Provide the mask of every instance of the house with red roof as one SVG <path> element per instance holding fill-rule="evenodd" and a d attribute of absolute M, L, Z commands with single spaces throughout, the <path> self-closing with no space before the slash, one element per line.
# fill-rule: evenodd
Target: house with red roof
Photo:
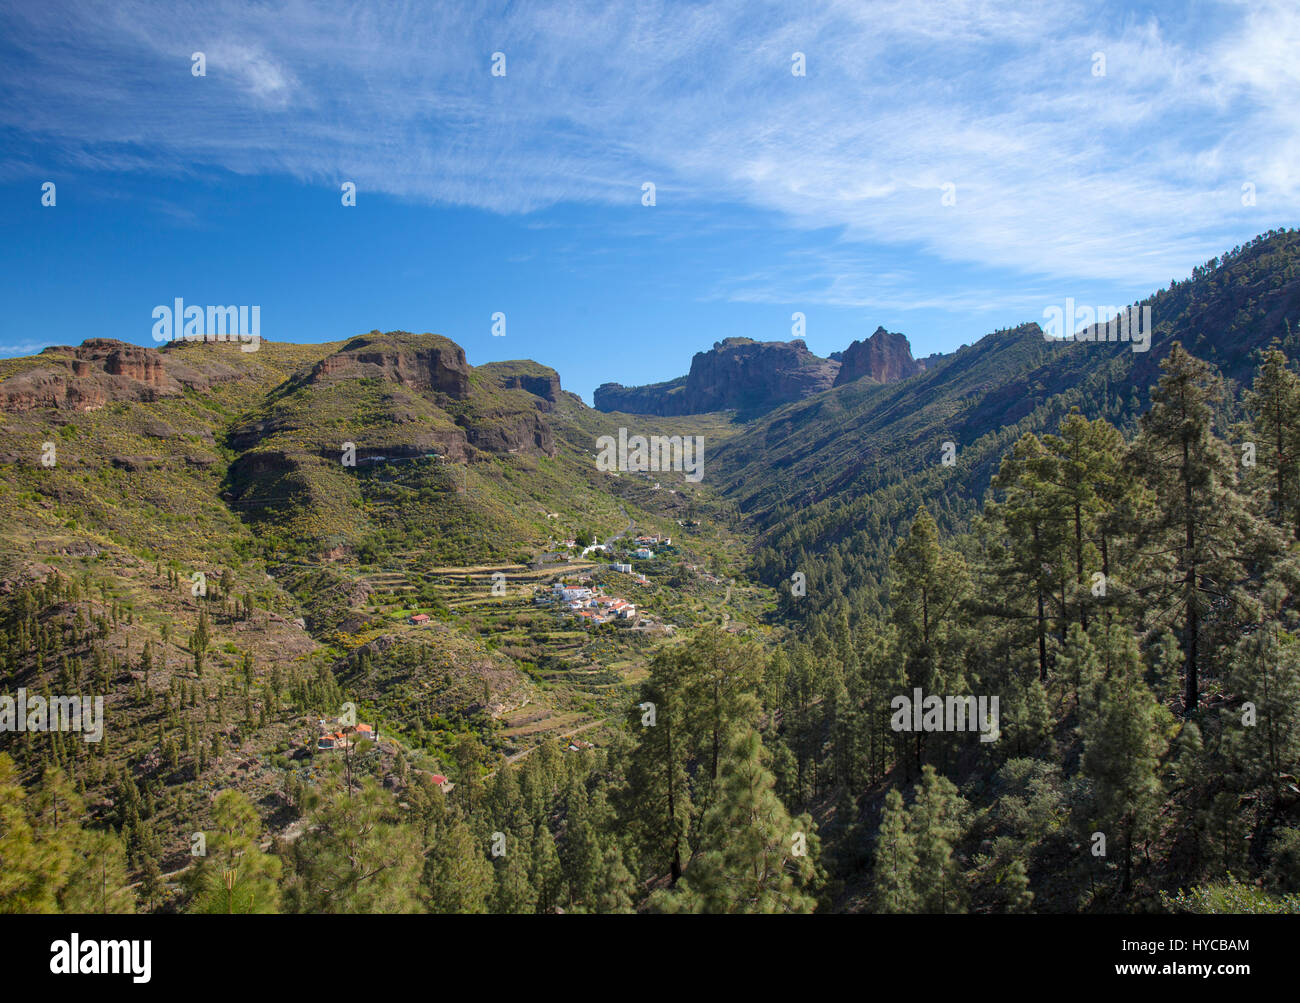
<path fill-rule="evenodd" d="M 359 740 L 376 740 L 377 732 L 371 725 L 362 723 L 354 726 L 343 725 L 341 719 L 319 719 L 318 724 L 320 731 L 317 746 L 318 751 L 348 750 Z"/>

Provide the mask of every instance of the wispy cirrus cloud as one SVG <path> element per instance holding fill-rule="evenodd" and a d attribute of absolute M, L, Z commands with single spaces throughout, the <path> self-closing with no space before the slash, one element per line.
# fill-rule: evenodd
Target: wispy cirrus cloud
<path fill-rule="evenodd" d="M 6 356 L 20 356 L 37 354 L 54 343 L 50 341 L 28 341 L 15 343 L 0 343 L 0 355 Z"/>
<path fill-rule="evenodd" d="M 0 13 L 9 58 L 0 62 L 0 124 L 73 168 L 180 173 L 216 169 L 338 183 L 421 201 L 525 214 L 560 202 L 636 205 L 644 179 L 657 182 L 661 202 L 748 206 L 794 229 L 833 231 L 840 253 L 811 262 L 792 287 L 831 304 L 882 305 L 902 300 L 970 305 L 983 294 L 975 287 L 939 293 L 853 274 L 854 248 L 910 247 L 936 261 L 1005 269 L 1033 288 L 1050 279 L 1160 284 L 1253 232 L 1295 221 L 1300 209 L 1300 110 L 1296 105 L 1300 10 L 1292 4 L 1251 3 L 1143 9 L 1057 0 L 1018 10 L 975 0 L 807 3 L 783 9 L 736 3 L 695 6 L 667 2 L 527 4 L 508 9 L 402 4 L 362 9 L 350 4 L 56 4 Z M 751 300 L 770 297 L 749 274 L 719 279 L 719 295 Z M 17 149 L 4 171 L 29 172 L 32 150 Z M 207 77 L 189 75 L 194 50 L 207 56 Z M 489 74 L 494 51 L 506 53 L 507 76 Z M 807 76 L 790 73 L 794 51 L 806 56 Z M 1241 204 L 1246 183 L 1255 186 L 1257 205 Z"/>

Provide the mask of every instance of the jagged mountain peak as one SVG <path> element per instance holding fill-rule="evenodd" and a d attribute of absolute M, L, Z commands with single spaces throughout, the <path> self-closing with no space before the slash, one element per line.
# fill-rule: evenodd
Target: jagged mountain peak
<path fill-rule="evenodd" d="M 887 331 L 883 326 L 879 326 L 867 340 L 855 341 L 843 352 L 842 363 L 833 385 L 840 386 L 868 376 L 879 383 L 890 383 L 912 376 L 924 369 L 924 364 L 913 358 L 908 339 L 901 333 Z"/>
<path fill-rule="evenodd" d="M 760 413 L 832 387 L 840 363 L 814 355 L 803 340 L 761 342 L 746 337 L 729 337 L 715 343 L 710 350 L 695 353 L 688 375 L 671 381 L 638 387 L 627 387 L 611 382 L 596 389 L 593 399 L 598 410 L 670 416 L 735 409 L 743 413 Z"/>

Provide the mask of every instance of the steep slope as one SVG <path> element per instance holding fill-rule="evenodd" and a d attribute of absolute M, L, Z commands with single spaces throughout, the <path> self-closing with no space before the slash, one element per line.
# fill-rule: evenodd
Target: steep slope
<path fill-rule="evenodd" d="M 351 341 L 290 377 L 230 430 L 228 443 L 237 452 L 224 486 L 227 501 L 283 552 L 302 557 L 418 553 L 423 560 L 438 563 L 503 561 L 545 549 L 548 539 L 567 527 L 569 537 L 580 528 L 610 534 L 626 522 L 592 458 L 596 433 L 582 442 L 573 435 L 574 422 L 587 410 L 576 397 L 561 390 L 557 373 L 534 362 L 516 361 L 469 367 L 459 346 L 440 336 L 374 332 Z M 618 423 L 608 419 L 609 431 L 616 434 Z"/>
<path fill-rule="evenodd" d="M 28 781 L 56 761 L 85 789 L 94 821 L 121 829 L 133 854 L 150 853 L 168 870 L 185 864 L 188 834 L 208 824 L 213 789 L 246 791 L 276 830 L 297 815 L 288 790 L 321 777 L 329 756 L 316 756 L 316 718 L 335 715 L 346 699 L 386 737 L 372 754 L 391 768 L 396 756 L 428 772 L 452 772 L 454 745 L 473 736 L 493 762 L 546 741 L 563 727 L 602 721 L 657 642 L 649 632 L 590 633 L 565 625 L 531 599 L 560 573 L 591 573 L 591 561 L 531 562 L 582 533 L 607 538 L 639 532 L 690 537 L 679 560 L 742 554 L 748 543 L 717 529 L 710 494 L 670 473 L 635 478 L 596 470 L 595 440 L 624 426 L 646 433 L 660 431 L 654 420 L 602 415 L 561 389 L 557 373 L 529 360 L 469 366 L 460 347 L 439 336 L 373 332 L 343 343 L 298 346 L 264 341 L 250 354 L 231 344 L 173 343 L 157 350 L 100 339 L 0 363 L 1 495 L 7 522 L 0 540 L 0 689 L 104 696 L 104 739 L 98 746 L 57 737 L 0 735 Z M 637 603 L 687 626 L 717 598 L 621 577 Z M 689 429 L 716 441 L 736 430 L 724 420 L 689 419 Z M 148 809 L 129 817 L 121 809 L 131 785 L 148 792 Z M 497 570 L 509 579 L 504 595 L 491 590 Z M 356 466 L 343 465 L 344 443 L 352 443 Z M 433 618 L 425 627 L 409 622 L 417 610 Z"/>
<path fill-rule="evenodd" d="M 1053 430 L 1072 406 L 1127 428 L 1145 406 L 1160 363 L 1174 341 L 1219 366 L 1231 380 L 1250 379 L 1253 354 L 1277 336 L 1295 346 L 1300 310 L 1300 232 L 1289 230 L 1265 234 L 1149 298 L 1154 334 L 1149 352 L 1133 352 L 1129 344 L 1047 341 L 1036 322 L 993 334 L 940 360 L 912 379 L 884 386 L 863 379 L 778 409 L 744 430 L 715 453 L 717 486 L 740 507 L 764 541 L 757 558 L 758 571 L 770 583 L 788 579 L 804 555 L 817 554 L 830 560 L 836 580 L 810 585 L 808 608 L 834 600 L 850 582 L 880 590 L 892 544 L 923 501 L 947 531 L 960 530 L 976 511 L 1003 452 L 1024 432 Z M 944 465 L 944 443 L 953 443 L 955 463 Z"/>

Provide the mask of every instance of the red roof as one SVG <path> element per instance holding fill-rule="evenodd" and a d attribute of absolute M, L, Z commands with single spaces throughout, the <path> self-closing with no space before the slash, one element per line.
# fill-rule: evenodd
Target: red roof
<path fill-rule="evenodd" d="M 447 782 L 447 778 L 444 776 L 435 774 L 431 778 L 435 785 L 441 785 Z"/>

